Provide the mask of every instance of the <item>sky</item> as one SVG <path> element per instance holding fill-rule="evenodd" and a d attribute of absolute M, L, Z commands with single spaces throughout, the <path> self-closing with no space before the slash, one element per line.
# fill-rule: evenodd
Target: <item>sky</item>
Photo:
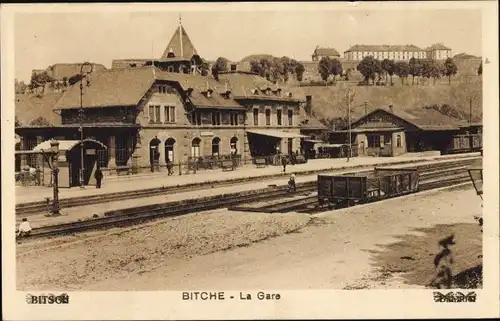
<path fill-rule="evenodd" d="M 179 23 L 179 13 L 182 18 L 182 23 L 201 57 L 212 61 L 221 56 L 237 62 L 250 54 L 268 53 L 277 56 L 287 56 L 300 60 L 311 60 L 311 55 L 317 45 L 324 47 L 332 47 L 342 53 L 354 44 L 413 44 L 423 48 L 435 43 L 442 43 L 451 48 L 453 55 L 463 52 L 481 56 L 481 10 L 466 9 L 438 10 L 363 10 L 353 10 L 222 11 L 205 11 L 181 10 L 162 12 L 155 11 L 71 13 L 16 13 L 14 23 L 15 77 L 28 83 L 33 69 L 44 69 L 55 63 L 78 63 L 89 61 L 103 64 L 109 68 L 113 59 L 160 57 Z"/>

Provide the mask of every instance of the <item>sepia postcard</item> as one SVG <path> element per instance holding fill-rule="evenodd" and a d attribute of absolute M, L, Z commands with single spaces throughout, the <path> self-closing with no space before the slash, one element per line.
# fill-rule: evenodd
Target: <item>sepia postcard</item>
<path fill-rule="evenodd" d="M 473 318 L 500 317 L 499 268 L 499 158 L 498 5 L 497 1 L 389 2 L 283 2 L 60 4 L 6 4 L 1 6 L 2 295 L 4 320 L 263 319 Z"/>

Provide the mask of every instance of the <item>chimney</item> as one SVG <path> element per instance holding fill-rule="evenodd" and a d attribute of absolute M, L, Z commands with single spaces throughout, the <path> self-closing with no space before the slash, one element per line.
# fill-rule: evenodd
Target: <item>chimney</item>
<path fill-rule="evenodd" d="M 312 115 L 312 96 L 310 95 L 306 95 L 306 107 L 305 109 L 307 116 L 311 117 Z"/>
<path fill-rule="evenodd" d="M 394 113 L 393 105 L 391 105 L 393 104 L 389 105 L 389 109 L 391 113 Z"/>
<path fill-rule="evenodd" d="M 237 65 L 236 63 L 232 63 L 230 68 L 231 72 L 233 72 L 237 71 Z"/>

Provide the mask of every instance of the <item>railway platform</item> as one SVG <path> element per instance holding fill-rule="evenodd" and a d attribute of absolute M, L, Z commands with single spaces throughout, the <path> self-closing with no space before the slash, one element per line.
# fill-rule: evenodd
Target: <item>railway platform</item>
<path fill-rule="evenodd" d="M 55 225 L 90 219 L 95 215 L 102 218 L 106 212 L 119 210 L 143 206 L 160 204 L 185 200 L 201 198 L 233 193 L 239 193 L 266 188 L 273 185 L 284 186 L 287 184 L 287 177 L 280 176 L 273 179 L 249 182 L 228 186 L 214 186 L 211 188 L 187 190 L 182 192 L 132 199 L 107 202 L 97 204 L 66 208 L 61 209 L 61 216 L 48 217 L 43 214 L 37 214 L 29 216 L 29 220 L 34 228 L 52 225 Z M 317 174 L 300 175 L 296 179 L 298 184 L 312 182 L 317 179 Z M 418 164 L 421 165 L 437 163 L 435 159 L 419 159 Z M 337 173 L 340 174 L 353 171 L 354 164 Z M 20 224 L 21 216 L 16 216 L 16 225 Z M 368 170 L 374 166 L 360 168 L 359 170 Z M 386 163 L 378 162 L 375 166 Z"/>
<path fill-rule="evenodd" d="M 70 188 L 61 188 L 59 194 L 60 199 L 104 194 L 155 188 L 177 186 L 200 183 L 238 180 L 242 182 L 246 179 L 259 178 L 278 178 L 283 176 L 283 168 L 279 166 L 270 166 L 263 168 L 257 168 L 253 165 L 248 165 L 232 171 L 223 172 L 218 170 L 199 172 L 197 174 L 170 176 L 163 172 L 154 175 L 122 178 L 103 182 L 102 188 L 98 189 L 93 186 L 87 186 L 83 189 L 78 187 Z M 434 160 L 461 157 L 479 156 L 479 153 L 468 153 L 470 154 L 439 156 L 414 156 L 384 157 L 356 157 L 347 162 L 345 158 L 341 159 L 326 159 L 310 160 L 307 164 L 288 165 L 285 176 L 291 173 L 302 174 L 315 171 L 343 169 L 409 163 L 419 161 Z M 16 186 L 15 193 L 16 204 L 43 201 L 47 198 L 52 198 L 52 189 L 45 187 L 32 187 Z"/>

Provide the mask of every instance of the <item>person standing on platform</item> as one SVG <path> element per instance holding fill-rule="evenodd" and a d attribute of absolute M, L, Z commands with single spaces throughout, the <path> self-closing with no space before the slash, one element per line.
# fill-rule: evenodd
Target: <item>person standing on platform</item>
<path fill-rule="evenodd" d="M 284 154 L 281 159 L 281 162 L 283 167 L 283 171 L 284 173 L 286 172 L 287 158 Z"/>
<path fill-rule="evenodd" d="M 173 165 L 172 161 L 168 158 L 167 159 L 167 164 L 168 176 L 174 175 L 173 174 Z"/>
<path fill-rule="evenodd" d="M 96 179 L 96 188 L 101 188 L 102 178 L 103 180 L 103 174 L 101 170 L 99 165 L 98 165 L 94 174 L 94 178 Z"/>

